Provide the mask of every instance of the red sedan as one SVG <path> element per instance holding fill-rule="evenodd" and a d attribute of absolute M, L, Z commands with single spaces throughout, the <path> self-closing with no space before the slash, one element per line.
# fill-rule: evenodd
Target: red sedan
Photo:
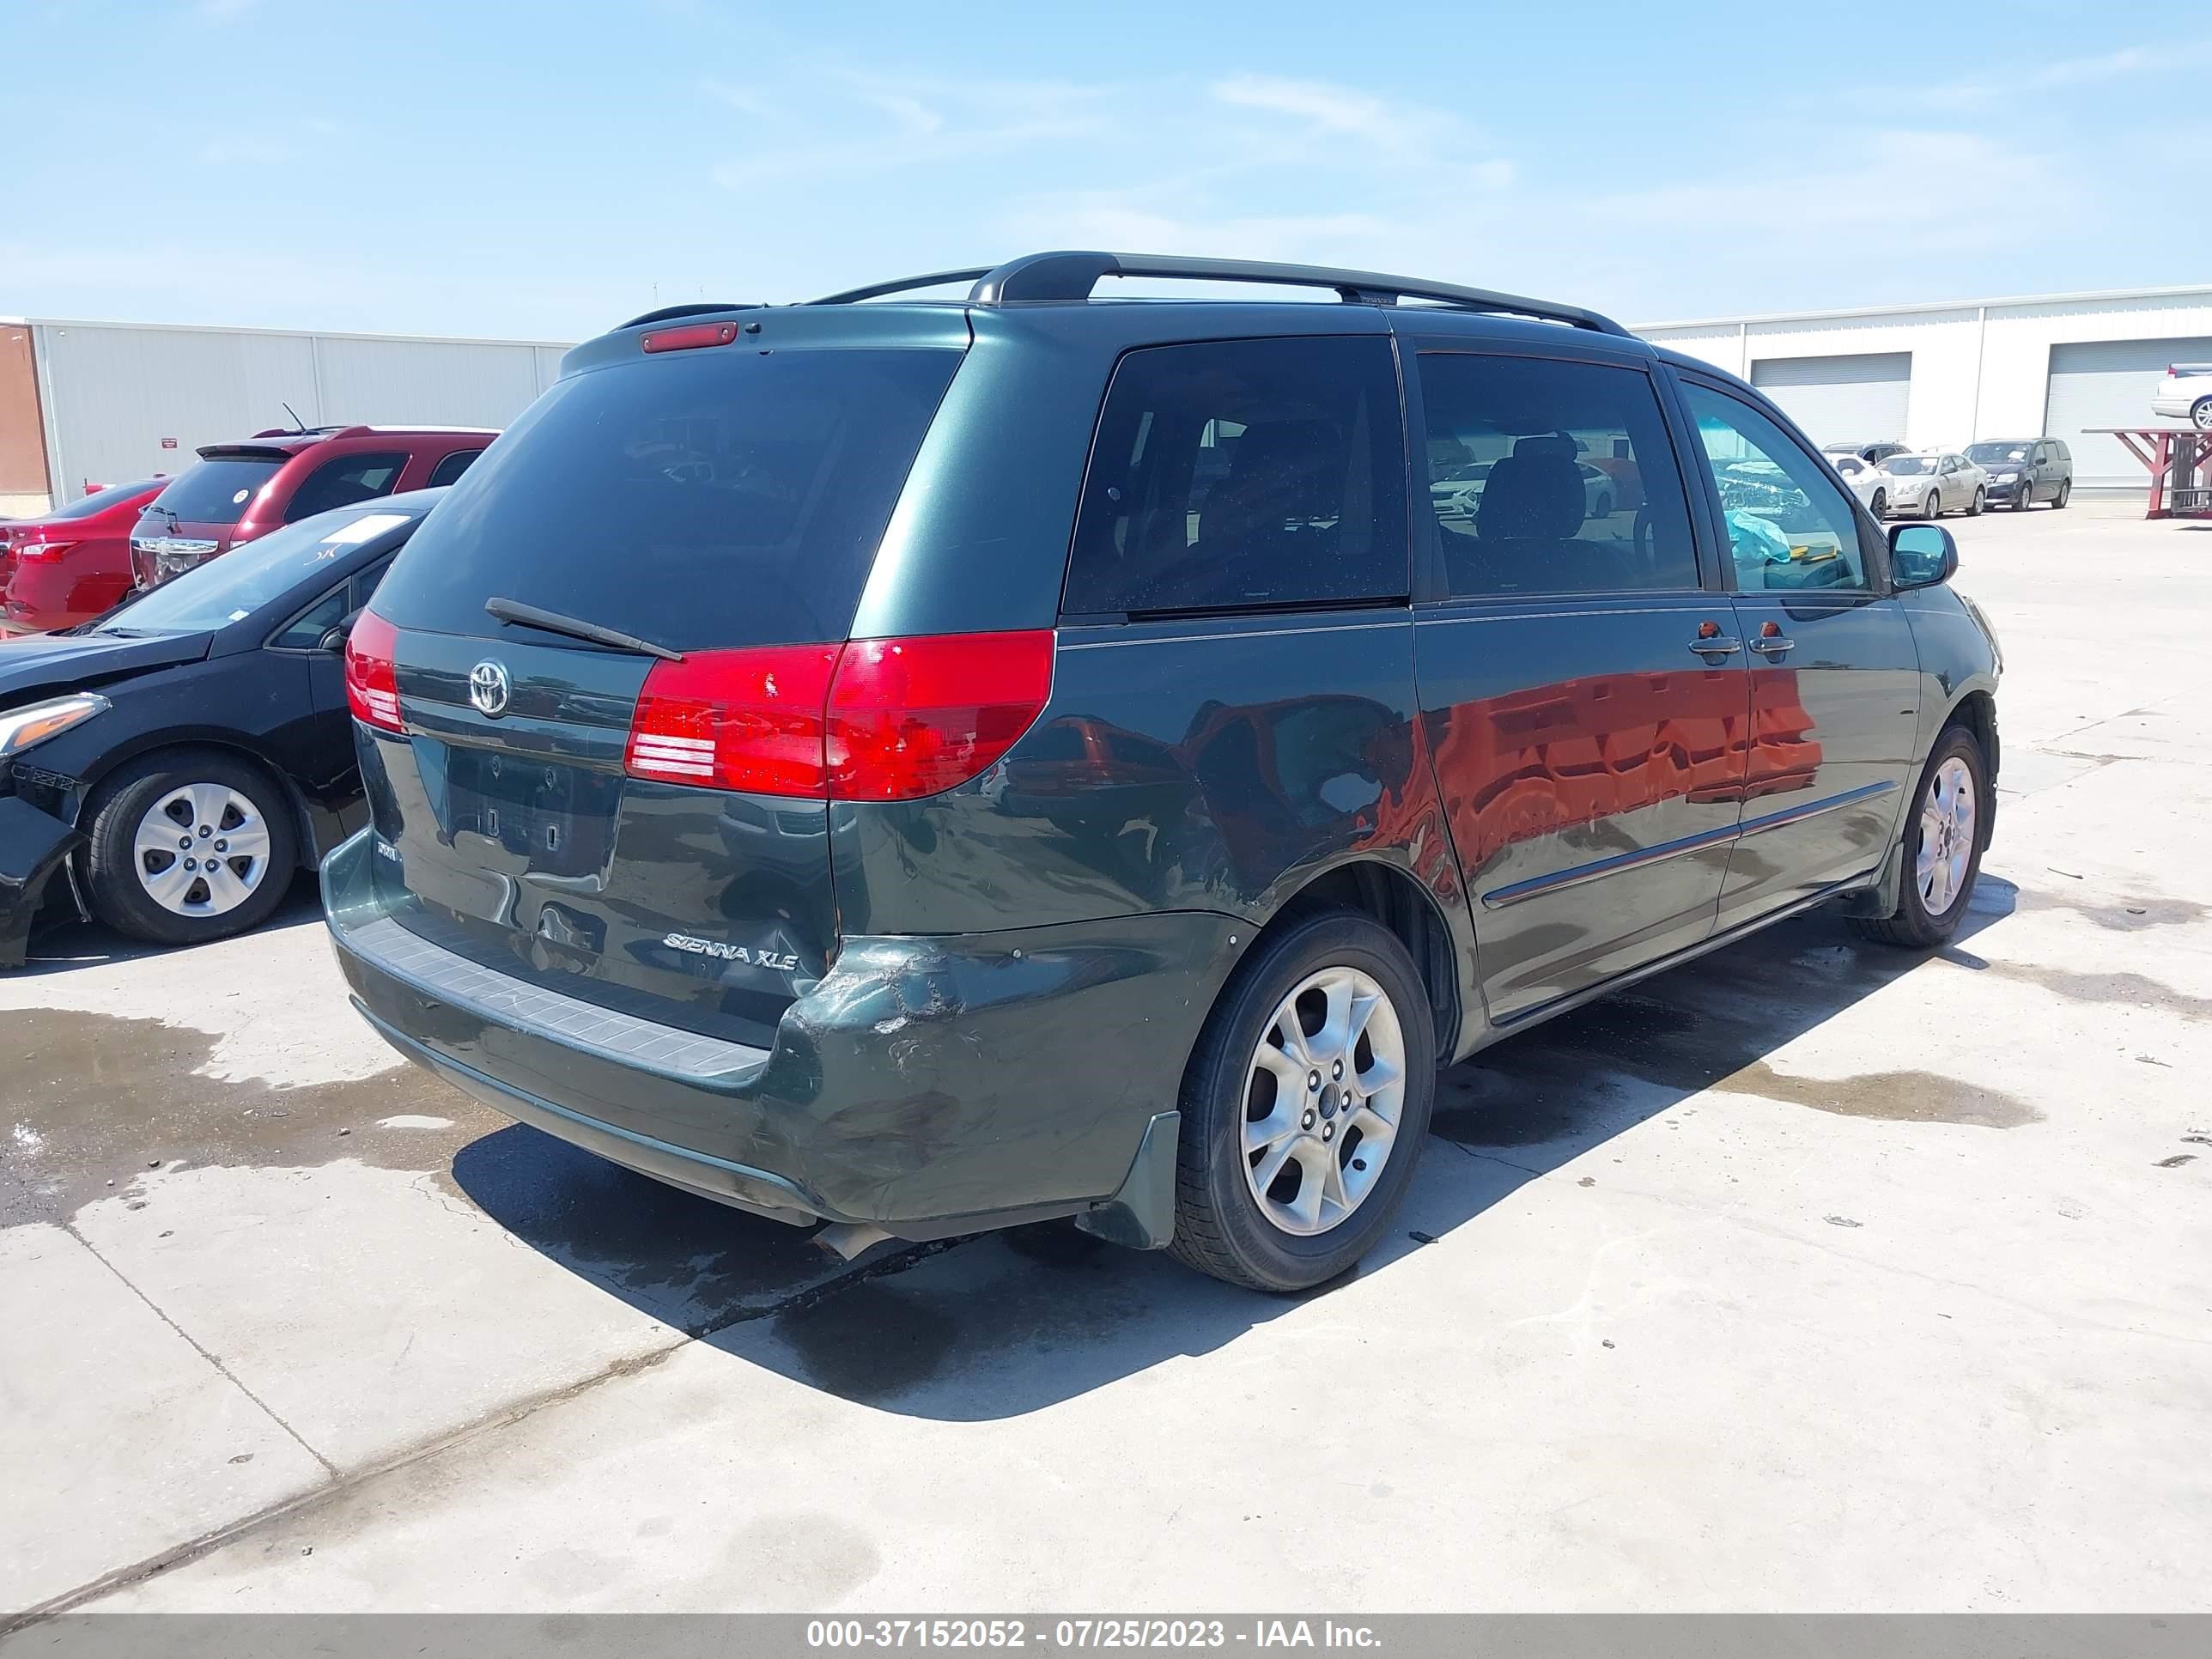
<path fill-rule="evenodd" d="M 106 612 L 130 592 L 132 581 L 130 538 L 143 509 L 172 481 L 166 477 L 100 489 L 46 515 L 0 526 L 0 631 L 47 631 L 77 624 Z"/>

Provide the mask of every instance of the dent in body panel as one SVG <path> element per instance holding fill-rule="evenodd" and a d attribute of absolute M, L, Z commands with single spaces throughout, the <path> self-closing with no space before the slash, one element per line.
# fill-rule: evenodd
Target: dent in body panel
<path fill-rule="evenodd" d="M 830 1219 L 902 1226 L 1058 1205 L 1072 1212 L 1115 1193 L 1152 1118 L 1176 1108 L 1185 1058 L 1237 952 L 1229 939 L 1244 926 L 1232 918 L 1187 911 L 951 939 L 849 939 L 836 965 L 783 1012 L 763 1065 L 717 1083 L 681 1079 L 552 1040 L 483 1010 L 428 995 L 345 947 L 348 934 L 392 911 L 368 875 L 379 857 L 366 835 L 342 847 L 323 867 L 326 908 L 346 977 L 366 1012 L 416 1057 L 464 1068 L 459 1082 L 498 1106 L 504 1091 L 520 1093 L 519 1116 L 533 1103 L 584 1123 L 594 1151 L 629 1162 L 623 1139 L 658 1147 L 649 1172 L 711 1192 L 735 1190 L 769 1207 L 797 1203 Z M 690 1180 L 684 1158 L 720 1172 Z"/>

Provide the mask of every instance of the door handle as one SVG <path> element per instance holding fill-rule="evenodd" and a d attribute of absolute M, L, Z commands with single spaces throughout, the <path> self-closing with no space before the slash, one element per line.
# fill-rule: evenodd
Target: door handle
<path fill-rule="evenodd" d="M 1751 649 L 1764 654 L 1772 656 L 1784 653 L 1794 647 L 1795 641 L 1782 635 L 1765 635 L 1751 641 Z"/>
<path fill-rule="evenodd" d="M 1736 638 L 1715 635 L 1698 638 L 1690 642 L 1689 648 L 1697 654 L 1717 656 L 1735 653 L 1742 648 L 1742 642 Z"/>

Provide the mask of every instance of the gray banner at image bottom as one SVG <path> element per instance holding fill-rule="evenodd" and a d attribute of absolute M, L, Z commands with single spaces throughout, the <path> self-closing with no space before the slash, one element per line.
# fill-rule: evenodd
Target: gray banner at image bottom
<path fill-rule="evenodd" d="M 986 1655 L 1192 1652 L 1200 1656 L 1328 1653 L 1409 1659 L 2212 1659 L 2212 1615 L 1329 1615 L 1260 1613 L 1226 1615 L 1021 1614 L 442 1615 L 65 1615 L 23 1626 L 0 1638 L 0 1659 L 691 1659 L 692 1655 L 757 1659 L 884 1653 Z"/>

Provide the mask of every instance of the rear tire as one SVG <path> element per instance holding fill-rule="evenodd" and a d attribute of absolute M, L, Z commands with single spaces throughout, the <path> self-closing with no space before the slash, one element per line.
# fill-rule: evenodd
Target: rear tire
<path fill-rule="evenodd" d="M 297 867 L 291 805 L 281 784 L 257 764 L 221 750 L 179 748 L 143 757 L 105 781 L 87 809 L 88 896 L 94 915 L 118 932 L 144 941 L 173 946 L 204 943 L 252 930 L 267 919 L 284 897 Z"/>
<path fill-rule="evenodd" d="M 1965 726 L 1948 726 L 1937 741 L 1908 808 L 1903 845 L 1903 877 L 1897 908 L 1886 918 L 1854 918 L 1855 929 L 1870 939 L 1903 948 L 1928 949 L 1945 944 L 1954 935 L 1970 906 L 1981 862 L 1988 799 L 1984 758 L 1977 738 Z M 1932 843 L 1928 837 L 1942 833 L 1946 839 Z"/>
<path fill-rule="evenodd" d="M 1427 992 L 1403 943 L 1370 916 L 1337 909 L 1292 922 L 1257 945 L 1225 986 L 1193 1054 L 1182 1093 L 1176 1230 L 1170 1252 L 1189 1267 L 1235 1285 L 1279 1293 L 1307 1290 L 1345 1273 L 1379 1240 L 1403 1198 L 1426 1137 L 1435 1087 L 1433 1022 Z M 1382 1168 L 1375 1170 L 1358 1154 L 1382 1142 Z"/>
<path fill-rule="evenodd" d="M 2212 396 L 2200 399 L 2191 406 L 2191 420 L 2193 426 L 2199 431 L 2212 431 Z"/>
<path fill-rule="evenodd" d="M 2067 506 L 2070 497 L 2071 480 L 2068 479 L 2062 483 L 2053 501 L 2053 508 L 2063 509 Z"/>

